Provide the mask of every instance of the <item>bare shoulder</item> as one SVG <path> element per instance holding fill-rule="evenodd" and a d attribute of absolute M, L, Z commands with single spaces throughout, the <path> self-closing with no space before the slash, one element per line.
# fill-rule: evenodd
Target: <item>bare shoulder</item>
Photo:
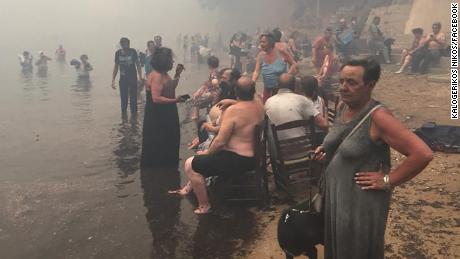
<path fill-rule="evenodd" d="M 147 76 L 147 79 L 150 79 L 154 77 L 156 72 L 157 71 L 150 71 L 152 72 L 148 74 L 150 75 Z"/>
<path fill-rule="evenodd" d="M 260 50 L 257 55 L 256 57 L 257 59 L 264 58 L 266 54 L 266 52 L 262 50 Z"/>
<path fill-rule="evenodd" d="M 372 121 L 373 123 L 379 130 L 384 132 L 390 130 L 401 130 L 406 127 L 387 109 L 383 107 L 380 107 L 372 113 L 371 118 L 372 116 Z"/>
<path fill-rule="evenodd" d="M 378 124 L 382 122 L 383 121 L 390 119 L 396 119 L 392 113 L 387 109 L 384 107 L 380 107 L 377 109 L 371 114 L 372 120 Z"/>
<path fill-rule="evenodd" d="M 255 118 L 261 118 L 262 121 L 265 116 L 265 107 L 262 101 L 263 100 L 255 99 L 252 104 L 251 111 L 253 111 L 253 116 L 255 116 Z"/>
<path fill-rule="evenodd" d="M 160 73 L 154 70 L 149 74 L 149 78 L 156 79 L 161 78 L 162 76 Z"/>
<path fill-rule="evenodd" d="M 225 118 L 233 117 L 240 113 L 242 109 L 241 108 L 239 103 L 237 103 L 235 104 L 230 106 L 226 109 L 224 115 L 225 113 Z"/>
<path fill-rule="evenodd" d="M 252 114 L 255 112 L 264 112 L 264 106 L 263 106 L 261 101 L 255 100 L 254 100 L 250 102 L 238 102 L 228 108 L 227 107 L 226 113 L 229 113 L 230 115 L 241 116 L 247 114 Z"/>
<path fill-rule="evenodd" d="M 286 54 L 290 53 L 288 51 L 287 45 L 284 44 L 280 45 L 280 46 L 278 50 L 281 54 Z"/>

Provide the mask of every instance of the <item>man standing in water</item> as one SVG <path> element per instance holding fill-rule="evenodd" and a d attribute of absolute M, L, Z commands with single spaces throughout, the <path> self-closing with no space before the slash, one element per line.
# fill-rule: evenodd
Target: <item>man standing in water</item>
<path fill-rule="evenodd" d="M 59 47 L 56 51 L 55 53 L 56 59 L 59 62 L 65 62 L 66 58 L 66 52 L 64 48 L 63 49 L 63 45 L 59 45 Z"/>
<path fill-rule="evenodd" d="M 121 38 L 120 41 L 121 49 L 115 53 L 115 63 L 113 71 L 112 86 L 113 89 L 116 89 L 115 80 L 119 69 L 120 71 L 119 86 L 120 90 L 121 106 L 122 113 L 124 116 L 127 112 L 128 100 L 129 99 L 131 114 L 137 114 L 137 92 L 138 80 L 143 82 L 141 66 L 139 60 L 137 52 L 135 49 L 130 48 L 130 43 L 129 39 L 125 38 Z"/>
<path fill-rule="evenodd" d="M 45 55 L 43 51 L 40 51 L 39 53 L 39 57 L 35 64 L 37 66 L 38 70 L 37 74 L 38 73 L 41 76 L 46 76 L 48 69 L 47 65 L 48 61 L 51 61 L 52 59 Z"/>
<path fill-rule="evenodd" d="M 29 73 L 33 71 L 33 57 L 28 51 L 24 51 L 22 55 L 19 56 L 19 58 L 20 64 L 22 68 L 22 72 L 27 73 Z"/>

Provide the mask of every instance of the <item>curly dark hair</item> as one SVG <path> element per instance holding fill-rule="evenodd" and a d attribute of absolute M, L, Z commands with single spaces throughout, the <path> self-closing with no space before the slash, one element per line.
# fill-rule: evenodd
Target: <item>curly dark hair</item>
<path fill-rule="evenodd" d="M 381 72 L 381 67 L 379 63 L 373 59 L 354 59 L 356 60 L 351 60 L 343 64 L 340 70 L 342 71 L 345 66 L 350 66 L 357 67 L 355 66 L 363 67 L 364 69 L 363 82 L 368 83 L 372 82 L 377 83 L 380 78 Z"/>
<path fill-rule="evenodd" d="M 221 69 L 218 74 L 219 76 L 220 79 L 224 73 L 228 70 L 232 70 L 231 69 L 227 67 L 222 69 Z"/>
<path fill-rule="evenodd" d="M 217 68 L 219 65 L 219 60 L 218 58 L 214 56 L 210 56 L 207 60 L 207 63 L 210 68 Z"/>
<path fill-rule="evenodd" d="M 173 67 L 173 54 L 171 49 L 169 48 L 164 47 L 160 47 L 155 50 L 155 51 L 151 59 L 150 64 L 154 70 L 158 72 L 163 73 L 170 71 Z"/>
<path fill-rule="evenodd" d="M 230 81 L 233 82 L 231 81 L 236 81 L 241 77 L 241 73 L 238 69 L 234 68 L 235 69 L 232 69 L 230 76 Z"/>
<path fill-rule="evenodd" d="M 275 42 L 280 42 L 282 37 L 282 33 L 279 28 L 275 28 L 271 33 L 273 36 L 275 40 Z"/>
<path fill-rule="evenodd" d="M 423 28 L 418 27 L 413 29 L 412 28 L 412 33 L 415 34 L 422 34 L 422 36 L 424 31 Z"/>
<path fill-rule="evenodd" d="M 316 101 L 318 98 L 319 91 L 317 79 L 313 76 L 302 76 L 300 82 L 301 88 L 302 88 L 306 96 L 311 98 L 312 100 Z"/>
<path fill-rule="evenodd" d="M 227 71 L 231 71 L 230 73 L 229 82 L 236 81 L 241 77 L 241 73 L 238 69 L 224 68 L 219 71 L 219 78 L 222 78 L 223 74 Z"/>
<path fill-rule="evenodd" d="M 265 33 L 260 35 L 259 40 L 260 40 L 264 37 L 266 38 L 270 47 L 274 47 L 276 42 L 275 38 L 272 33 Z"/>

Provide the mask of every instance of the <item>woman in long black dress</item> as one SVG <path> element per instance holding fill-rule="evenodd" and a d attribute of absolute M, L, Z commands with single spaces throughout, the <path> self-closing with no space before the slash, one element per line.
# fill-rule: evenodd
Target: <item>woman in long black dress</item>
<path fill-rule="evenodd" d="M 177 165 L 179 158 L 180 132 L 178 113 L 176 103 L 186 101 L 181 97 L 175 97 L 175 90 L 179 82 L 180 75 L 184 68 L 179 64 L 176 69 L 176 73 L 173 80 L 167 73 L 173 68 L 172 50 L 168 48 L 160 47 L 155 52 L 151 60 L 151 65 L 153 70 L 149 75 L 146 85 L 146 102 L 143 129 L 143 141 L 142 148 L 141 167 Z"/>

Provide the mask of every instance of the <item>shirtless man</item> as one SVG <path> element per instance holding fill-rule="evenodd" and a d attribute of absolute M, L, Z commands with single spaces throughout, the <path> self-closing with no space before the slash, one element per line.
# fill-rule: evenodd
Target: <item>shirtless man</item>
<path fill-rule="evenodd" d="M 185 195 L 189 193 L 193 190 L 198 200 L 199 206 L 194 212 L 197 214 L 205 214 L 210 212 L 211 207 L 209 203 L 205 182 L 205 177 L 243 173 L 253 169 L 255 165 L 254 150 L 254 128 L 264 120 L 264 107 L 261 100 L 255 96 L 255 85 L 253 81 L 246 77 L 241 77 L 237 82 L 236 91 L 237 101 L 226 101 L 227 105 L 232 104 L 225 111 L 222 116 L 221 126 L 217 136 L 214 139 L 208 151 L 205 151 L 196 156 L 188 158 L 185 163 L 184 170 L 190 182 L 181 189 L 176 191 L 169 191 L 180 195 Z"/>
<path fill-rule="evenodd" d="M 323 51 L 325 46 L 330 45 L 332 45 L 332 29 L 330 28 L 326 28 L 323 34 L 323 35 L 318 36 L 315 40 L 312 46 L 312 62 L 318 72 L 319 72 L 323 64 L 325 56 L 326 56 Z"/>

